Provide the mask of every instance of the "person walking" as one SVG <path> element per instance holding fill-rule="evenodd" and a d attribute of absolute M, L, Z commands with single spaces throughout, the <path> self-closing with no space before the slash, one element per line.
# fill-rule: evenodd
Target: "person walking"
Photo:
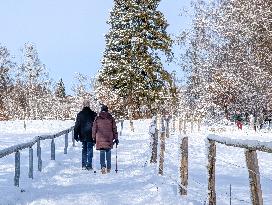
<path fill-rule="evenodd" d="M 236 124 L 239 130 L 240 128 L 242 131 L 242 124 L 243 126 L 242 121 L 242 113 L 241 115 L 240 111 L 236 111 L 234 115 L 234 119 Z"/>
<path fill-rule="evenodd" d="M 100 158 L 101 172 L 102 174 L 109 173 L 111 170 L 111 149 L 113 148 L 113 144 L 116 143 L 117 146 L 119 142 L 117 128 L 115 120 L 112 115 L 108 112 L 108 108 L 105 104 L 101 106 L 101 111 L 96 118 L 93 124 L 92 131 L 92 136 L 94 141 L 96 141 L 96 150 L 100 150 Z"/>
<path fill-rule="evenodd" d="M 97 113 L 90 109 L 90 101 L 88 100 L 84 100 L 83 104 L 83 108 L 77 115 L 77 116 L 74 128 L 74 140 L 82 142 L 82 169 L 86 169 L 89 170 L 93 169 L 92 165 L 93 151 L 93 147 L 95 143 L 95 142 L 92 137 L 92 129 L 93 123 L 97 114 Z"/>

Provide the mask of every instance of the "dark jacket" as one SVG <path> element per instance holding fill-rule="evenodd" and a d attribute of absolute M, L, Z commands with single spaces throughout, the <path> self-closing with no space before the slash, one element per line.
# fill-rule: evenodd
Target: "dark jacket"
<path fill-rule="evenodd" d="M 240 114 L 234 114 L 233 119 L 236 121 L 243 121 L 242 115 Z"/>
<path fill-rule="evenodd" d="M 82 141 L 93 142 L 92 135 L 92 128 L 93 122 L 95 118 L 97 115 L 97 113 L 93 111 L 88 107 L 84 107 L 77 115 L 76 121 L 74 129 L 74 138 L 77 139 L 79 135 L 79 139 L 82 143 Z"/>
<path fill-rule="evenodd" d="M 110 113 L 103 111 L 99 113 L 99 114 L 96 118 L 93 124 L 92 131 L 92 136 L 93 138 L 96 142 L 96 148 L 97 150 L 104 149 L 109 149 L 113 148 L 113 140 L 119 139 L 118 138 L 118 134 L 115 120 Z"/>

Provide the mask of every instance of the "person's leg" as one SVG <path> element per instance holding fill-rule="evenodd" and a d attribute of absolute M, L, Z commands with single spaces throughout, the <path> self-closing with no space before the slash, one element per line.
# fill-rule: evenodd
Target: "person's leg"
<path fill-rule="evenodd" d="M 106 167 L 105 158 L 105 150 L 100 150 L 100 162 L 101 168 L 104 167 Z"/>
<path fill-rule="evenodd" d="M 101 169 L 101 173 L 104 174 L 106 173 L 106 169 L 105 156 L 106 153 L 105 150 L 100 150 L 100 161 Z"/>
<path fill-rule="evenodd" d="M 87 142 L 83 141 L 82 144 L 82 168 L 85 168 L 87 164 Z"/>
<path fill-rule="evenodd" d="M 111 149 L 107 149 L 106 152 L 107 167 L 107 171 L 110 172 L 111 168 Z"/>
<path fill-rule="evenodd" d="M 92 169 L 92 165 L 93 151 L 93 143 L 91 142 L 87 142 L 87 165 L 86 163 L 87 169 Z"/>

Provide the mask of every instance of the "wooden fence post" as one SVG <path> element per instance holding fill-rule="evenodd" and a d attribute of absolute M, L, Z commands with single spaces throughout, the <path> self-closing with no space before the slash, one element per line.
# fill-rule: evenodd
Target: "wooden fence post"
<path fill-rule="evenodd" d="M 155 132 L 156 133 L 152 134 L 152 150 L 150 163 L 157 163 L 157 155 L 158 139 L 158 130 L 159 129 L 155 128 Z"/>
<path fill-rule="evenodd" d="M 262 192 L 261 187 L 259 170 L 257 154 L 255 150 L 250 150 L 246 149 L 245 151 L 246 163 L 248 168 L 249 176 L 249 181 L 251 193 L 251 200 L 253 205 L 263 205 Z"/>
<path fill-rule="evenodd" d="M 31 147 L 29 147 L 29 173 L 28 174 L 29 178 L 33 179 L 33 148 Z"/>
<path fill-rule="evenodd" d="M 133 117 L 131 115 L 130 120 L 130 128 L 133 133 L 134 131 L 134 126 L 133 122 L 131 118 Z"/>
<path fill-rule="evenodd" d="M 38 164 L 38 171 L 42 171 L 42 165 L 41 152 L 40 139 L 38 139 L 37 144 L 37 150 Z"/>
<path fill-rule="evenodd" d="M 215 183 L 215 171 L 216 153 L 216 146 L 215 141 L 209 140 L 208 160 L 208 195 L 209 205 L 216 205 L 216 200 Z"/>
<path fill-rule="evenodd" d="M 161 131 L 160 138 L 160 153 L 159 168 L 159 174 L 162 175 L 163 175 L 163 169 L 164 159 L 165 143 L 165 131 L 163 131 L 162 133 Z"/>
<path fill-rule="evenodd" d="M 51 160 L 55 160 L 55 146 L 54 137 L 51 141 Z"/>
<path fill-rule="evenodd" d="M 187 195 L 187 189 L 185 189 L 188 185 L 188 137 L 184 137 L 182 140 L 182 143 L 180 145 L 181 156 L 180 167 L 180 175 L 181 183 L 180 190 L 179 190 L 181 195 Z"/>
<path fill-rule="evenodd" d="M 74 134 L 74 130 L 71 131 L 72 139 L 72 146 L 75 147 L 75 143 Z"/>
<path fill-rule="evenodd" d="M 20 152 L 18 151 L 16 151 L 15 156 L 15 171 L 14 182 L 14 186 L 18 186 L 19 187 L 20 170 Z"/>
<path fill-rule="evenodd" d="M 68 133 L 66 133 L 65 136 L 65 141 L 64 154 L 67 154 L 68 142 Z"/>

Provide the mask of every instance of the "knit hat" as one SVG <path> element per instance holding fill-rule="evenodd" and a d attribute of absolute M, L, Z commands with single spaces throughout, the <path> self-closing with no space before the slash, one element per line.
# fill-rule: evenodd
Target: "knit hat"
<path fill-rule="evenodd" d="M 87 99 L 86 98 L 83 102 L 83 107 L 90 107 L 90 101 Z"/>
<path fill-rule="evenodd" d="M 101 107 L 101 111 L 109 112 L 108 111 L 108 107 L 107 106 L 103 104 Z"/>

